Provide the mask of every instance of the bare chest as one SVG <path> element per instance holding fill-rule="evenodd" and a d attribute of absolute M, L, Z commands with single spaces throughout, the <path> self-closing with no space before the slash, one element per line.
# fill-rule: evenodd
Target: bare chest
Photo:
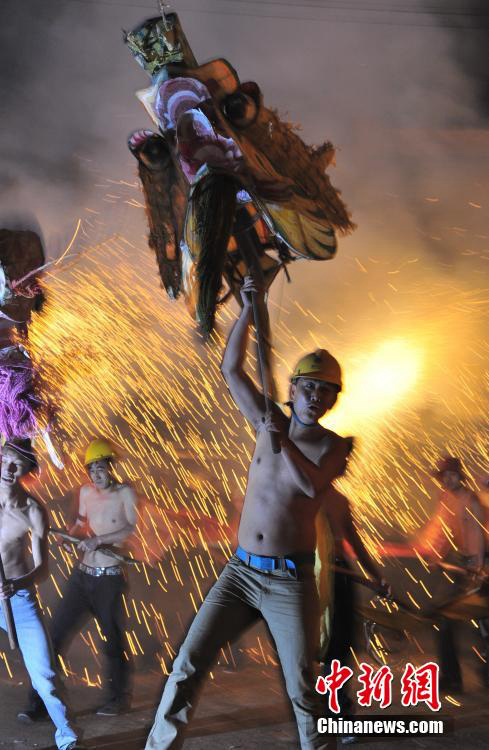
<path fill-rule="evenodd" d="M 29 521 L 24 511 L 18 508 L 2 508 L 0 511 L 0 542 L 10 543 L 23 538 L 28 534 L 30 526 Z"/>
<path fill-rule="evenodd" d="M 271 449 L 270 435 L 266 430 L 261 430 L 257 433 L 255 451 L 252 461 L 253 466 L 258 470 L 270 469 L 274 471 L 283 464 L 280 454 L 274 454 Z M 302 441 L 294 441 L 294 443 L 304 456 L 317 465 L 319 465 L 320 460 L 327 448 L 323 443 L 318 443 Z"/>
<path fill-rule="evenodd" d="M 89 499 L 86 504 L 87 519 L 91 528 L 96 535 L 105 534 L 118 530 L 125 523 L 122 503 L 118 497 L 100 500 L 96 499 Z"/>
<path fill-rule="evenodd" d="M 3 552 L 18 547 L 20 552 L 22 550 L 26 541 L 30 528 L 29 521 L 22 509 L 18 509 L 2 508 L 0 512 L 0 548 Z"/>

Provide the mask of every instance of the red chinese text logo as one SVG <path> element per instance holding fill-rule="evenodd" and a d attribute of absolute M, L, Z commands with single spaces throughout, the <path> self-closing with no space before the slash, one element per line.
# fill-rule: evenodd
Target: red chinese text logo
<path fill-rule="evenodd" d="M 373 700 L 379 703 L 379 707 L 383 709 L 391 705 L 392 699 L 392 686 L 393 674 L 390 668 L 385 665 L 380 668 L 374 673 L 374 668 L 365 662 L 360 665 L 361 670 L 357 680 L 363 685 L 363 688 L 357 691 L 358 705 L 366 707 L 370 707 Z"/>
<path fill-rule="evenodd" d="M 419 702 L 424 702 L 434 711 L 440 710 L 441 706 L 438 681 L 439 673 L 439 666 L 433 662 L 429 662 L 416 669 L 411 663 L 407 663 L 401 679 L 401 702 L 403 706 L 416 706 Z"/>
<path fill-rule="evenodd" d="M 318 677 L 316 684 L 316 691 L 324 696 L 329 691 L 329 710 L 335 713 L 339 713 L 338 692 L 353 675 L 352 669 L 346 666 L 342 667 L 338 659 L 333 659 L 331 663 L 331 671 L 326 677 Z"/>

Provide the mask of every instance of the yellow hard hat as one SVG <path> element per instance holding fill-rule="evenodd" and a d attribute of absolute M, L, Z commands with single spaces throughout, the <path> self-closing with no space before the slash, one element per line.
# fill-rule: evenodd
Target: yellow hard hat
<path fill-rule="evenodd" d="M 327 382 L 335 385 L 340 391 L 342 388 L 342 375 L 341 368 L 337 360 L 327 351 L 323 349 L 319 349 L 304 356 L 298 361 L 291 376 L 291 380 L 301 377 L 307 377 Z"/>
<path fill-rule="evenodd" d="M 96 461 L 106 459 L 114 459 L 117 455 L 112 446 L 107 439 L 99 438 L 94 440 L 89 444 L 85 453 L 84 464 L 87 466 Z"/>

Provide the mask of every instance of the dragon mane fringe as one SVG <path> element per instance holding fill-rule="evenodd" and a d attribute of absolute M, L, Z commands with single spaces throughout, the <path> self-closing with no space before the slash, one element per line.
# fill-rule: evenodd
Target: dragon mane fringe
<path fill-rule="evenodd" d="M 232 177 L 222 174 L 213 174 L 203 179 L 195 188 L 194 203 L 196 214 L 196 226 L 200 248 L 197 266 L 197 277 L 199 284 L 199 293 L 197 305 L 197 316 L 203 335 L 207 338 L 213 329 L 218 297 L 222 286 L 222 278 L 230 236 L 232 231 L 236 207 L 236 182 Z"/>

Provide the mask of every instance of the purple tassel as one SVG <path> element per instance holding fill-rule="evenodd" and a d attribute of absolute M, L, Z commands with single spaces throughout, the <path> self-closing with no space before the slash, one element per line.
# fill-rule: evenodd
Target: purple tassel
<path fill-rule="evenodd" d="M 32 436 L 38 429 L 36 417 L 36 412 L 39 408 L 41 403 L 34 393 L 33 376 L 31 366 L 19 367 L 0 365 L 0 431 L 7 440 L 17 437 Z"/>

